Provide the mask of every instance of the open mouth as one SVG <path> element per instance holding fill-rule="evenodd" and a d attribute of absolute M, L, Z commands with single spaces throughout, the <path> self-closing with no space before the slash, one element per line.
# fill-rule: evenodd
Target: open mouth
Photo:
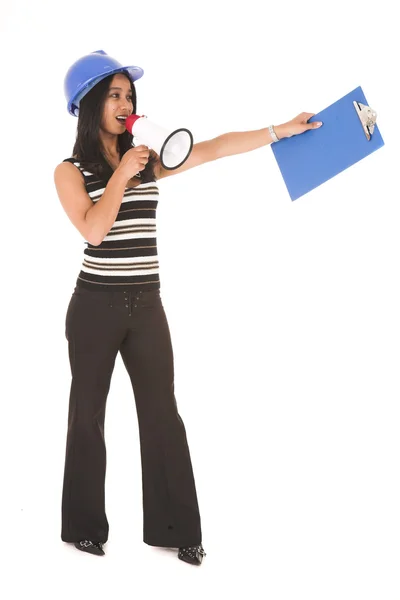
<path fill-rule="evenodd" d="M 128 117 L 124 116 L 117 116 L 116 119 L 122 126 L 125 126 L 126 118 Z"/>

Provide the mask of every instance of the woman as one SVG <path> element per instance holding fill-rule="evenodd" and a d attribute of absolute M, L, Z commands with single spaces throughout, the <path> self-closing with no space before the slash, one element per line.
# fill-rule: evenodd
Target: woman
<path fill-rule="evenodd" d="M 201 525 L 194 478 L 184 424 L 179 414 L 174 394 L 174 375 L 173 354 L 168 324 L 161 300 L 156 238 L 156 212 L 159 190 L 156 181 L 221 157 L 245 152 L 316 127 L 319 123 L 307 124 L 312 113 L 303 113 L 288 123 L 252 132 L 229 133 L 194 145 L 190 156 L 182 166 L 174 170 L 165 170 L 157 154 L 145 146 L 132 147 L 132 136 L 125 128 L 125 117 L 136 112 L 136 93 L 134 82 L 144 74 L 139 67 L 125 67 L 102 50 L 82 57 L 71 66 L 65 78 L 65 90 L 70 114 L 78 116 L 77 134 L 72 156 L 56 167 L 54 176 L 58 195 L 65 212 L 87 242 L 82 267 L 66 314 L 66 332 L 72 376 L 69 407 L 62 503 L 62 540 L 73 544 L 80 550 L 103 556 L 109 530 L 105 509 L 105 489 L 106 451 L 104 437 L 105 407 L 116 356 L 120 352 L 132 383 L 138 416 L 142 471 L 143 511 L 143 540 L 150 545 L 177 548 L 179 559 L 199 566 L 205 554 L 202 544 Z"/>

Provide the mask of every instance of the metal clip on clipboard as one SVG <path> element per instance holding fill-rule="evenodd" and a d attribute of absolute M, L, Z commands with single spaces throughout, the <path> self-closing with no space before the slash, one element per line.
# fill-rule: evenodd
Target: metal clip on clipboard
<path fill-rule="evenodd" d="M 374 130 L 376 124 L 377 114 L 373 109 L 368 106 L 356 101 L 353 101 L 353 104 L 357 113 L 366 136 L 368 141 L 370 140 Z"/>

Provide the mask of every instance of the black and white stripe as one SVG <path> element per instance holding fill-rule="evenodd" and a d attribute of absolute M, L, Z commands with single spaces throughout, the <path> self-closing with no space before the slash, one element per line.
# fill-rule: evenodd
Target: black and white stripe
<path fill-rule="evenodd" d="M 159 267 L 157 250 L 156 210 L 158 205 L 159 189 L 155 182 L 141 184 L 134 188 L 126 188 L 117 217 L 111 229 L 99 246 L 94 246 L 86 241 L 87 246 L 84 251 L 83 263 L 78 277 L 77 284 L 91 289 L 107 290 L 136 289 L 151 290 L 160 288 Z M 100 199 L 105 190 L 105 182 L 100 180 L 93 174 L 83 169 L 78 161 L 72 158 L 68 158 L 63 162 L 71 162 L 80 170 L 84 177 L 87 192 L 94 203 Z"/>

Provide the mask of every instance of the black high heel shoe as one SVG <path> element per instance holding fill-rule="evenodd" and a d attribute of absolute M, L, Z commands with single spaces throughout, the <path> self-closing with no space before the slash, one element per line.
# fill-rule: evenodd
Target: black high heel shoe
<path fill-rule="evenodd" d="M 206 554 L 202 545 L 202 544 L 192 547 L 180 547 L 179 549 L 178 558 L 182 560 L 191 564 L 198 565 L 202 563 L 203 558 Z"/>
<path fill-rule="evenodd" d="M 97 555 L 104 555 L 105 553 L 103 549 L 103 543 L 101 542 L 93 542 L 89 540 L 82 540 L 74 543 L 75 547 L 80 550 Z"/>

